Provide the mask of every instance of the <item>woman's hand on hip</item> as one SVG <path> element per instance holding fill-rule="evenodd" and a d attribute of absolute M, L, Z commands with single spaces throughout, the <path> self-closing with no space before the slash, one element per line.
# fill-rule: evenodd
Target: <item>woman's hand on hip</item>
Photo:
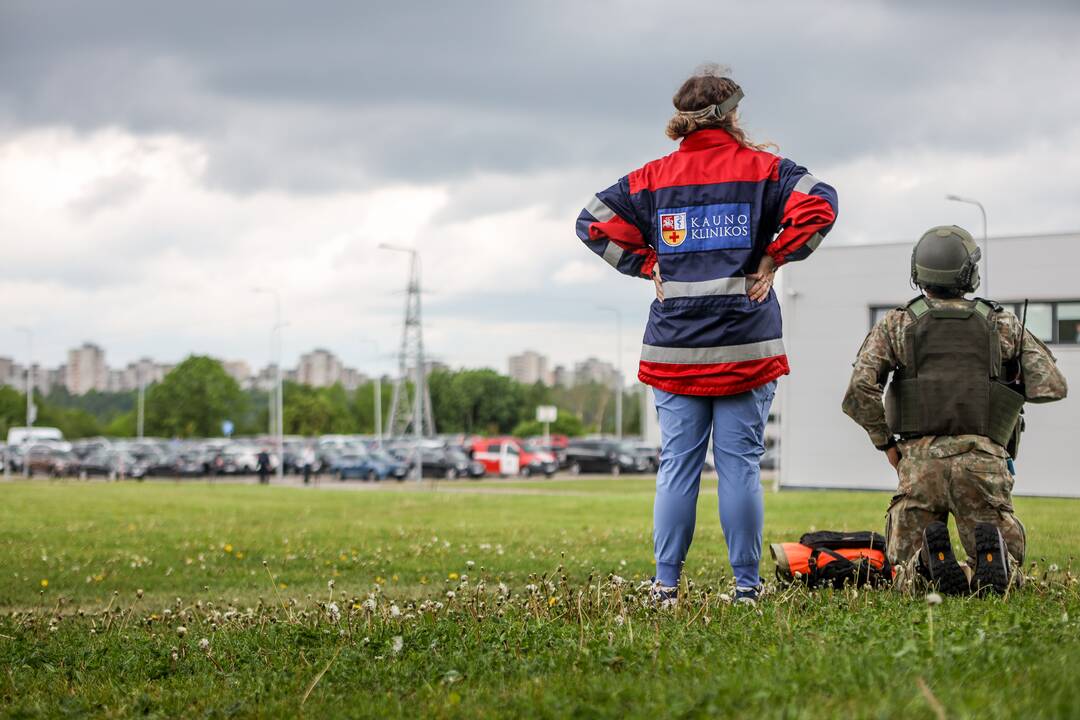
<path fill-rule="evenodd" d="M 769 292 L 772 287 L 777 268 L 775 262 L 771 256 L 767 254 L 761 258 L 756 272 L 747 275 L 748 282 L 747 293 L 751 301 L 760 303 L 767 299 Z"/>
<path fill-rule="evenodd" d="M 658 262 L 653 269 L 652 278 L 655 286 L 656 296 L 658 301 L 663 302 L 664 300 L 664 296 L 660 271 Z"/>

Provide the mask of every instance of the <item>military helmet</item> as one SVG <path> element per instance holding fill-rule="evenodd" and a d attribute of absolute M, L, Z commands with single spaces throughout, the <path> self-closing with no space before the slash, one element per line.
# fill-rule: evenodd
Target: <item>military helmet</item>
<path fill-rule="evenodd" d="M 913 249 L 911 261 L 911 281 L 922 288 L 932 286 L 955 289 L 962 292 L 972 292 L 978 288 L 980 283 L 978 264 L 981 257 L 981 251 L 970 234 L 962 228 L 953 225 L 934 227 L 924 233 Z"/>

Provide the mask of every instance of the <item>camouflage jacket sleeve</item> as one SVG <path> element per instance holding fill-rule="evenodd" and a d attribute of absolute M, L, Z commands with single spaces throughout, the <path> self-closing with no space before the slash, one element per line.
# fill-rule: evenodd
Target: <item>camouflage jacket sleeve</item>
<path fill-rule="evenodd" d="M 1020 358 L 1021 380 L 1027 401 L 1035 403 L 1051 402 L 1065 398 L 1067 394 L 1067 382 L 1056 363 L 1056 359 L 1046 345 L 1030 332 L 1025 330 Z M 1011 312 L 1004 312 L 999 315 L 999 329 L 1002 341 L 1002 353 L 1004 358 L 1015 358 L 1017 340 L 1021 334 L 1022 328 L 1020 320 Z"/>
<path fill-rule="evenodd" d="M 863 343 L 853 364 L 853 372 L 842 405 L 843 411 L 866 430 L 875 447 L 883 449 L 887 446 L 891 437 L 886 420 L 882 398 L 884 387 L 892 370 L 898 366 L 897 346 L 893 339 L 903 332 L 899 326 L 902 312 L 892 311 L 870 331 Z"/>

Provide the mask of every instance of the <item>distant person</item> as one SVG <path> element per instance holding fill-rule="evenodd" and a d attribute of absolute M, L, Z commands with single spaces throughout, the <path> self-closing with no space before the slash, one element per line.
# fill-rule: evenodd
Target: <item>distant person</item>
<path fill-rule="evenodd" d="M 256 460 L 257 464 L 256 468 L 259 478 L 259 484 L 269 484 L 269 476 L 271 472 L 271 460 L 268 452 L 266 448 L 262 448 L 258 454 Z"/>
<path fill-rule="evenodd" d="M 1010 454 L 1015 455 L 1022 425 L 1021 412 L 1024 402 L 1049 402 L 1065 398 L 1068 386 L 1050 351 L 1011 313 L 992 301 L 964 297 L 978 288 L 980 251 L 968 232 L 954 225 L 929 229 L 913 248 L 910 278 L 924 293 L 904 306 L 890 311 L 870 332 L 859 350 L 842 410 L 863 427 L 899 474 L 899 487 L 888 510 L 886 533 L 888 559 L 904 571 L 909 581 L 920 576 L 946 594 L 989 591 L 1003 593 L 1026 556 L 1026 531 L 1013 512 Z M 951 513 L 969 559 L 965 569 L 953 555 L 947 522 Z M 883 405 L 883 387 L 893 377 Z"/>
<path fill-rule="evenodd" d="M 309 444 L 302 449 L 300 459 L 303 470 L 303 481 L 305 485 L 310 484 L 310 480 L 316 461 L 316 455 L 313 447 Z"/>
<path fill-rule="evenodd" d="M 793 161 L 776 156 L 748 139 L 735 113 L 744 91 L 717 66 L 706 66 L 684 82 L 672 98 L 676 112 L 667 125 L 667 136 L 681 142 L 676 152 L 642 166 L 591 198 L 577 220 L 577 234 L 587 247 L 624 275 L 654 280 L 656 293 L 644 336 L 638 379 L 653 387 L 662 436 L 654 511 L 655 598 L 663 603 L 675 600 L 682 567 L 693 537 L 699 485 L 711 433 L 719 480 L 719 510 L 740 602 L 755 602 L 762 588 L 759 573 L 764 509 L 760 477 L 764 432 L 778 377 L 790 372 L 782 338 L 780 306 L 772 287 L 776 271 L 782 264 L 807 258 L 819 245 L 837 217 L 836 191 Z"/>

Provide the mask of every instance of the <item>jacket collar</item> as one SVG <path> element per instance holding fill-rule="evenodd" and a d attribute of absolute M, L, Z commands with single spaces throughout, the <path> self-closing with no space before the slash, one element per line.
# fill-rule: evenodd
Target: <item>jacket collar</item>
<path fill-rule="evenodd" d="M 725 130 L 718 128 L 704 128 L 696 131 L 685 137 L 681 142 L 679 148 L 680 151 L 693 151 L 730 144 L 736 144 L 737 142 L 733 136 Z"/>

